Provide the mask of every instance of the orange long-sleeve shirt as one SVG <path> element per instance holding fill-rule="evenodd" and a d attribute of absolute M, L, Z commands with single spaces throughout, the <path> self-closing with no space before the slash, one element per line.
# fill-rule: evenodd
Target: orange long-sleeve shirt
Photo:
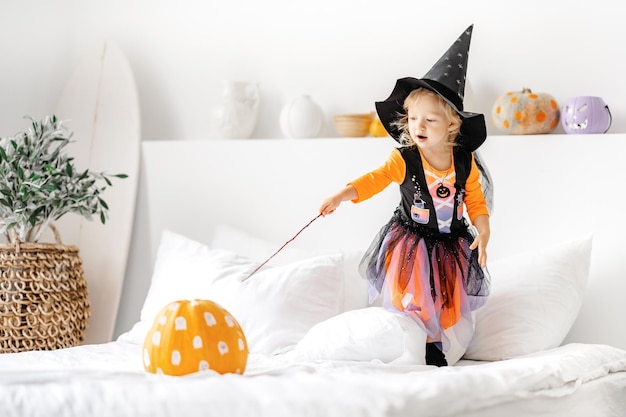
<path fill-rule="evenodd" d="M 394 148 L 389 157 L 383 165 L 357 178 L 349 183 L 355 187 L 358 197 L 352 201 L 356 203 L 366 200 L 385 189 L 392 182 L 399 184 L 403 183 L 405 179 L 406 169 L 406 164 L 399 150 Z M 472 160 L 470 173 L 466 181 L 464 202 L 469 218 L 473 222 L 475 218 L 483 214 L 488 215 L 489 213 L 479 180 L 480 176 L 476 163 L 472 154 Z"/>

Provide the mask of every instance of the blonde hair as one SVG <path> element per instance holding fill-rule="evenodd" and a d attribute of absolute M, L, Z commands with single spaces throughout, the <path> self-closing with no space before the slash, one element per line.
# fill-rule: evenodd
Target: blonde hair
<path fill-rule="evenodd" d="M 430 95 L 434 97 L 438 100 L 441 109 L 452 125 L 452 128 L 449 132 L 448 137 L 448 141 L 452 146 L 457 144 L 456 140 L 460 132 L 462 121 L 459 115 L 441 96 L 430 90 L 423 88 L 418 88 L 411 91 L 404 101 L 403 106 L 404 112 L 393 124 L 400 132 L 399 140 L 401 144 L 412 146 L 415 144 L 411 137 L 408 126 L 408 108 L 425 95 Z"/>

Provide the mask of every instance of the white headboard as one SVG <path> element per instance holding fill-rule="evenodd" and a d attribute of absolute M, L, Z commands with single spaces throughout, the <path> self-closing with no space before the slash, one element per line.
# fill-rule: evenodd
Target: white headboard
<path fill-rule="evenodd" d="M 315 216 L 321 200 L 357 176 L 384 163 L 395 142 L 388 138 L 320 139 L 267 139 L 168 141 L 148 141 L 142 143 L 142 166 L 131 250 L 116 328 L 116 336 L 127 330 L 137 321 L 148 288 L 160 233 L 165 228 L 208 243 L 217 224 L 227 224 L 272 241 L 283 243 Z M 626 258 L 621 245 L 626 227 L 621 218 L 626 204 L 626 193 L 619 188 L 625 178 L 623 156 L 626 150 L 626 135 L 554 135 L 529 136 L 491 136 L 479 151 L 494 180 L 495 198 L 489 256 L 493 260 L 528 249 L 579 237 L 592 232 L 594 236 L 590 279 L 582 311 L 566 341 L 605 343 L 626 349 L 626 309 L 623 305 L 623 296 L 626 292 Z M 399 199 L 397 187 L 391 186 L 378 196 L 360 204 L 344 203 L 335 214 L 319 219 L 300 235 L 294 245 L 312 249 L 364 249 L 381 226 L 388 220 Z"/>

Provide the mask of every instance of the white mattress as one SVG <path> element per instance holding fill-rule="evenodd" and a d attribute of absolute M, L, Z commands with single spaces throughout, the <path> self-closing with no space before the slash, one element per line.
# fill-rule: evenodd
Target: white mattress
<path fill-rule="evenodd" d="M 376 362 L 315 361 L 305 362 L 289 360 L 289 355 L 251 355 L 245 375 L 220 375 L 209 371 L 182 377 L 172 377 L 149 374 L 143 371 L 139 344 L 117 341 L 106 344 L 90 345 L 49 352 L 30 352 L 0 355 L 0 415 L 4 417 L 68 416 L 149 416 L 153 417 L 170 416 L 342 416 L 491 416 L 626 416 L 626 351 L 604 345 L 571 344 L 540 353 L 514 359 L 494 362 L 460 361 L 458 365 L 442 368 L 419 365 L 393 365 Z"/>

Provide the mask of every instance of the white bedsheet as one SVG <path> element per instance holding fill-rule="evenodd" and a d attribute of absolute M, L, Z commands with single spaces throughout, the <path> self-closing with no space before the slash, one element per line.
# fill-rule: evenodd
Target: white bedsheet
<path fill-rule="evenodd" d="M 289 354 L 278 356 L 251 355 L 245 375 L 219 375 L 210 371 L 183 377 L 159 376 L 143 372 L 139 345 L 120 341 L 105 344 L 83 346 L 51 352 L 30 352 L 0 355 L 0 417 L 65 416 L 152 416 L 227 416 L 231 417 L 270 416 L 474 416 L 517 415 L 550 416 L 626 416 L 626 351 L 604 345 L 570 344 L 544 352 L 510 360 L 494 362 L 461 361 L 457 366 L 438 368 L 427 366 L 393 365 L 374 362 L 298 362 L 289 360 Z"/>

